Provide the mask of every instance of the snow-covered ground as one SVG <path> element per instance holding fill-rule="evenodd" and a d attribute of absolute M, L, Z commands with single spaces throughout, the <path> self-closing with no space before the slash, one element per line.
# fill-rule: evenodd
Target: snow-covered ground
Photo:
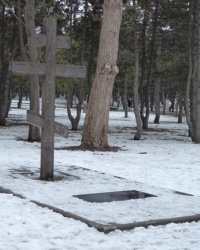
<path fill-rule="evenodd" d="M 67 139 L 55 135 L 55 175 L 61 177 L 59 181 L 51 182 L 44 182 L 37 179 L 40 166 L 40 143 L 29 143 L 23 139 L 27 138 L 28 126 L 16 126 L 0 127 L 0 148 L 1 162 L 0 187 L 9 189 L 16 193 L 23 195 L 27 199 L 21 199 L 10 194 L 0 194 L 0 250 L 77 250 L 81 249 L 88 250 L 118 250 L 122 248 L 126 250 L 143 249 L 181 250 L 185 249 L 196 250 L 200 248 L 200 222 L 177 224 L 171 224 L 156 227 L 150 226 L 146 229 L 141 227 L 128 231 L 121 231 L 117 230 L 107 234 L 102 233 L 79 221 L 67 218 L 48 209 L 38 206 L 29 200 L 33 200 L 51 205 L 85 218 L 102 224 L 109 225 L 115 223 L 119 224 L 200 214 L 200 157 L 199 153 L 200 145 L 192 143 L 188 135 L 188 129 L 184 119 L 182 124 L 177 124 L 177 117 L 168 115 L 161 117 L 161 123 L 157 125 L 153 124 L 154 115 L 150 115 L 150 131 L 144 131 L 141 141 L 132 140 L 136 126 L 133 111 L 129 112 L 129 118 L 124 118 L 124 111 L 110 111 L 109 140 L 110 145 L 120 147 L 119 152 L 99 152 L 58 150 L 64 147 L 80 145 L 81 135 L 81 130 L 83 123 L 84 113 L 81 118 L 80 129 L 76 132 L 70 131 Z M 90 203 L 77 198 L 72 195 L 120 191 L 137 190 L 158 196 L 144 199 L 136 199 L 103 203 Z M 16 100 L 13 100 L 8 121 L 17 122 L 24 121 L 29 102 L 23 101 L 22 109 L 16 109 Z M 56 99 L 56 120 L 70 127 L 65 106 L 65 99 Z M 194 195 L 192 196 L 178 195 L 174 190 Z M 67 178 L 61 173 L 72 174 L 75 178 Z M 23 176 L 19 171 L 28 173 Z"/>

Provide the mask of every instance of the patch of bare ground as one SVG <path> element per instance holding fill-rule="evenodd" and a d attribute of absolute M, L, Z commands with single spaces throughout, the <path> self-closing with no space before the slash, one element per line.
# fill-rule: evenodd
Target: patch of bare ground
<path fill-rule="evenodd" d="M 10 121 L 6 122 L 6 127 L 17 126 L 28 126 L 29 124 L 27 122 L 23 121 Z"/>
<path fill-rule="evenodd" d="M 149 132 L 147 131 L 152 132 L 172 132 L 172 130 L 171 129 L 157 128 L 150 128 L 146 129 L 143 129 L 143 131 Z"/>
<path fill-rule="evenodd" d="M 54 148 L 57 150 L 63 150 L 78 151 L 89 151 L 93 152 L 97 151 L 102 152 L 119 152 L 117 151 L 121 149 L 118 147 L 113 147 L 111 146 L 104 148 L 95 147 L 90 145 L 81 145 L 79 146 L 72 146 L 66 147 Z"/>

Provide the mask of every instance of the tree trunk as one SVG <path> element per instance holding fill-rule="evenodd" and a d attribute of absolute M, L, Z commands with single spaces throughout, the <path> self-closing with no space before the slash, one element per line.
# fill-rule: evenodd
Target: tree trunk
<path fill-rule="evenodd" d="M 28 38 L 28 43 L 29 57 L 31 62 L 37 62 L 38 58 L 38 56 L 37 47 L 31 44 L 30 39 L 31 34 L 35 34 L 35 17 L 34 0 L 27 0 L 26 3 L 25 17 L 26 19 L 26 30 Z M 30 83 L 30 92 L 29 90 L 30 96 L 29 94 L 30 100 L 30 110 L 37 114 L 39 113 L 39 79 L 37 75 L 31 75 L 29 79 Z M 41 139 L 40 134 L 40 130 L 37 126 L 30 125 L 29 128 L 28 141 L 40 141 Z"/>
<path fill-rule="evenodd" d="M 187 120 L 189 127 L 190 135 L 193 142 L 200 143 L 200 10 L 200 0 L 191 1 L 190 8 L 190 44 L 189 49 L 190 47 L 189 54 L 189 71 L 187 83 L 186 94 L 186 114 Z M 190 107 L 188 102 L 190 101 Z M 190 91 L 190 96 L 188 95 Z"/>
<path fill-rule="evenodd" d="M 19 98 L 17 106 L 19 108 L 21 108 L 23 96 L 23 88 L 22 83 L 19 83 L 18 94 Z"/>
<path fill-rule="evenodd" d="M 119 42 L 119 34 L 122 16 L 122 9 L 123 7 L 122 0 L 104 0 L 103 11 L 103 16 L 100 39 L 98 58 L 95 79 L 91 91 L 87 110 L 84 125 L 82 139 L 82 145 L 87 145 L 99 148 L 104 148 L 108 147 L 108 122 L 109 116 L 110 104 L 112 93 L 115 77 L 119 71 L 116 65 L 117 61 L 118 48 Z"/>
<path fill-rule="evenodd" d="M 175 102 L 176 96 L 176 92 L 173 88 L 171 91 L 171 95 L 170 98 L 171 104 L 169 108 L 169 112 L 170 111 L 174 112 L 175 108 Z"/>
<path fill-rule="evenodd" d="M 126 75 L 124 85 L 124 104 L 125 114 L 125 118 L 128 118 L 128 104 L 127 106 L 128 93 L 127 95 L 128 90 L 127 89 L 128 78 Z"/>
<path fill-rule="evenodd" d="M 162 97 L 163 107 L 163 111 L 162 112 L 164 116 L 166 112 L 166 102 L 165 93 L 163 90 Z"/>
<path fill-rule="evenodd" d="M 183 92 L 182 89 L 178 99 L 178 123 L 182 123 L 183 109 Z"/>
<path fill-rule="evenodd" d="M 137 131 L 134 137 L 134 140 L 139 140 L 141 138 L 142 130 L 142 122 L 140 114 L 139 103 L 139 95 L 138 91 L 139 85 L 138 77 L 139 73 L 139 56 L 137 50 L 135 52 L 135 71 L 134 88 L 134 110 L 137 126 Z"/>
<path fill-rule="evenodd" d="M 142 25 L 141 36 L 141 66 L 141 70 L 140 85 L 141 89 L 140 96 L 140 112 L 142 124 L 143 128 L 145 128 L 143 120 L 145 119 L 144 113 L 145 101 L 145 84 L 146 66 L 147 57 L 146 52 L 146 38 L 147 20 L 147 12 L 145 4 L 144 7 L 144 16 Z M 148 124 L 147 122 L 147 126 L 148 128 Z"/>
<path fill-rule="evenodd" d="M 160 77 L 159 75 L 155 81 L 154 100 L 155 98 L 155 117 L 154 122 L 155 124 L 159 124 L 160 116 Z M 156 70 L 158 71 L 160 70 L 161 56 L 161 47 L 159 43 L 157 50 L 157 55 L 156 66 Z"/>
<path fill-rule="evenodd" d="M 193 20 L 192 16 L 193 12 L 193 3 L 190 3 L 189 10 L 189 49 L 188 53 L 189 69 L 186 86 L 185 97 L 185 106 L 186 120 L 189 127 L 189 134 L 191 137 L 192 129 L 192 124 L 190 116 L 190 111 L 191 113 L 190 106 L 190 93 L 191 85 L 193 70 L 193 46 L 192 42 L 193 34 Z"/>
<path fill-rule="evenodd" d="M 159 124 L 160 120 L 160 79 L 156 79 L 155 84 L 155 117 L 154 122 L 155 124 Z"/>
<path fill-rule="evenodd" d="M 144 99 L 143 101 L 146 108 L 146 114 L 144 117 L 144 113 L 142 109 L 141 111 L 142 116 L 141 116 L 144 130 L 145 129 L 148 129 L 148 121 L 150 112 L 149 105 L 149 98 L 150 100 L 149 93 L 150 87 L 152 79 L 152 70 L 154 62 L 155 48 L 155 42 L 157 38 L 156 35 L 158 26 L 159 16 L 159 12 L 160 2 L 159 0 L 155 0 L 155 7 L 153 15 L 153 25 L 152 29 L 151 40 L 149 46 L 150 51 L 149 52 L 149 58 L 147 76 L 147 82 L 144 93 Z M 146 34 L 143 34 L 144 38 L 146 38 Z M 146 28 L 144 25 L 144 30 L 146 30 Z M 144 23 L 145 25 L 145 22 Z"/>
<path fill-rule="evenodd" d="M 6 124 L 6 119 L 8 116 L 9 111 L 11 102 L 11 92 L 12 76 L 10 71 L 9 70 L 8 61 L 14 59 L 16 52 L 16 34 L 16 28 L 17 27 L 13 26 L 12 39 L 11 37 L 12 44 L 6 44 L 8 43 L 6 39 L 7 30 L 5 14 L 6 9 L 4 4 L 0 4 L 0 18 L 1 23 L 0 30 L 0 126 L 5 126 Z"/>
<path fill-rule="evenodd" d="M 3 92 L 1 92 L 1 96 L 0 101 L 1 101 L 0 106 L 0 124 L 1 126 L 5 126 L 6 124 L 6 119 L 8 116 L 9 111 L 11 102 L 11 85 L 12 77 L 11 72 L 7 71 L 6 79 L 4 79 L 3 86 Z"/>
<path fill-rule="evenodd" d="M 140 140 L 142 133 L 142 122 L 140 112 L 139 95 L 139 56 L 138 39 L 136 28 L 136 27 L 134 29 L 134 44 L 135 62 L 135 68 L 134 83 L 133 87 L 134 93 L 134 100 L 133 105 L 135 117 L 137 125 L 137 131 L 135 135 L 134 136 L 134 140 Z M 137 10 L 137 4 L 135 0 L 133 0 L 133 5 L 136 12 Z"/>
<path fill-rule="evenodd" d="M 21 9 L 21 0 L 17 0 L 17 10 L 18 24 L 19 38 L 19 42 L 21 55 L 24 61 L 28 61 L 28 56 L 27 56 L 25 47 L 24 42 L 24 34 L 23 23 Z M 21 108 L 23 96 L 23 80 L 20 84 L 19 82 L 19 92 L 18 90 L 19 95 L 18 108 Z"/>

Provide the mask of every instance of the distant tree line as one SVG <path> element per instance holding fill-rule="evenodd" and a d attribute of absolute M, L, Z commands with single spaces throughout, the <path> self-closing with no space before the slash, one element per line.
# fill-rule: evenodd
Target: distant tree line
<path fill-rule="evenodd" d="M 39 98 L 43 79 L 36 77 L 12 76 L 9 67 L 9 61 L 16 60 L 43 61 L 43 51 L 35 48 L 28 42 L 31 32 L 43 32 L 43 18 L 49 16 L 57 18 L 58 22 L 58 34 L 69 35 L 72 39 L 72 49 L 68 51 L 61 49 L 57 51 L 57 63 L 81 64 L 87 66 L 87 76 L 85 80 L 67 79 L 56 79 L 56 95 L 65 95 L 67 102 L 67 112 L 72 125 L 72 129 L 77 130 L 83 105 L 87 103 L 89 108 L 87 114 L 96 112 L 101 118 L 101 112 L 107 113 L 111 102 L 122 103 L 127 115 L 128 110 L 127 103 L 129 99 L 133 101 L 138 130 L 135 139 L 140 139 L 143 129 L 148 129 L 150 112 L 155 111 L 154 123 L 160 123 L 160 103 L 163 108 L 162 112 L 166 113 L 166 100 L 171 101 L 170 111 L 177 111 L 178 123 L 182 123 L 182 115 L 185 110 L 191 137 L 194 142 L 200 142 L 200 49 L 200 13 L 200 0 L 170 0 L 137 0 L 117 0 L 114 4 L 113 0 L 96 1 L 90 0 L 17 0 L 13 1 L 4 0 L 0 2 L 0 126 L 5 126 L 5 120 L 8 116 L 12 98 L 17 94 L 19 98 L 18 108 L 20 108 L 22 96 L 30 97 L 31 110 L 39 111 Z M 103 54 L 106 50 L 107 42 L 101 47 L 101 38 L 106 30 L 106 26 L 102 29 L 102 25 L 105 20 L 104 14 L 111 6 L 115 6 L 111 15 L 107 17 L 107 22 L 116 22 L 112 29 L 117 33 L 116 26 L 120 26 L 119 40 L 116 35 L 119 45 L 105 61 L 116 58 L 119 70 L 113 78 L 114 85 L 107 91 L 108 98 L 97 102 L 97 107 L 92 108 L 88 102 L 92 95 L 96 95 L 92 87 L 97 80 L 98 68 L 98 63 L 100 59 L 99 48 Z M 90 144 L 96 147 L 104 147 L 108 146 L 106 135 L 108 129 L 103 125 L 107 124 L 108 114 L 103 118 L 102 127 L 93 137 L 100 137 L 99 142 L 88 140 L 88 133 L 82 141 L 82 144 Z M 40 140 L 40 133 L 35 127 L 30 126 L 28 140 Z M 118 24 L 115 19 L 117 4 L 122 7 L 122 19 Z M 71 110 L 75 98 L 77 115 L 73 118 Z M 106 67 L 116 67 L 115 63 L 107 61 Z M 106 55 L 113 49 L 111 44 Z M 88 130 L 95 130 L 85 125 Z M 105 101 L 105 105 L 99 105 Z"/>

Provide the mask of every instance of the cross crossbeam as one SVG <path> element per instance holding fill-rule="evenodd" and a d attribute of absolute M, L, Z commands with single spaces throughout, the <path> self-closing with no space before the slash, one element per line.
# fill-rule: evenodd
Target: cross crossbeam
<path fill-rule="evenodd" d="M 25 62 L 17 61 L 13 61 L 11 62 L 10 63 L 10 70 L 14 73 L 30 75 L 36 74 L 37 75 L 45 75 L 46 73 L 46 64 L 44 63 Z M 55 71 L 56 77 L 60 77 L 85 78 L 86 72 L 86 67 L 84 66 L 68 65 L 60 64 L 56 64 L 55 67 Z"/>

